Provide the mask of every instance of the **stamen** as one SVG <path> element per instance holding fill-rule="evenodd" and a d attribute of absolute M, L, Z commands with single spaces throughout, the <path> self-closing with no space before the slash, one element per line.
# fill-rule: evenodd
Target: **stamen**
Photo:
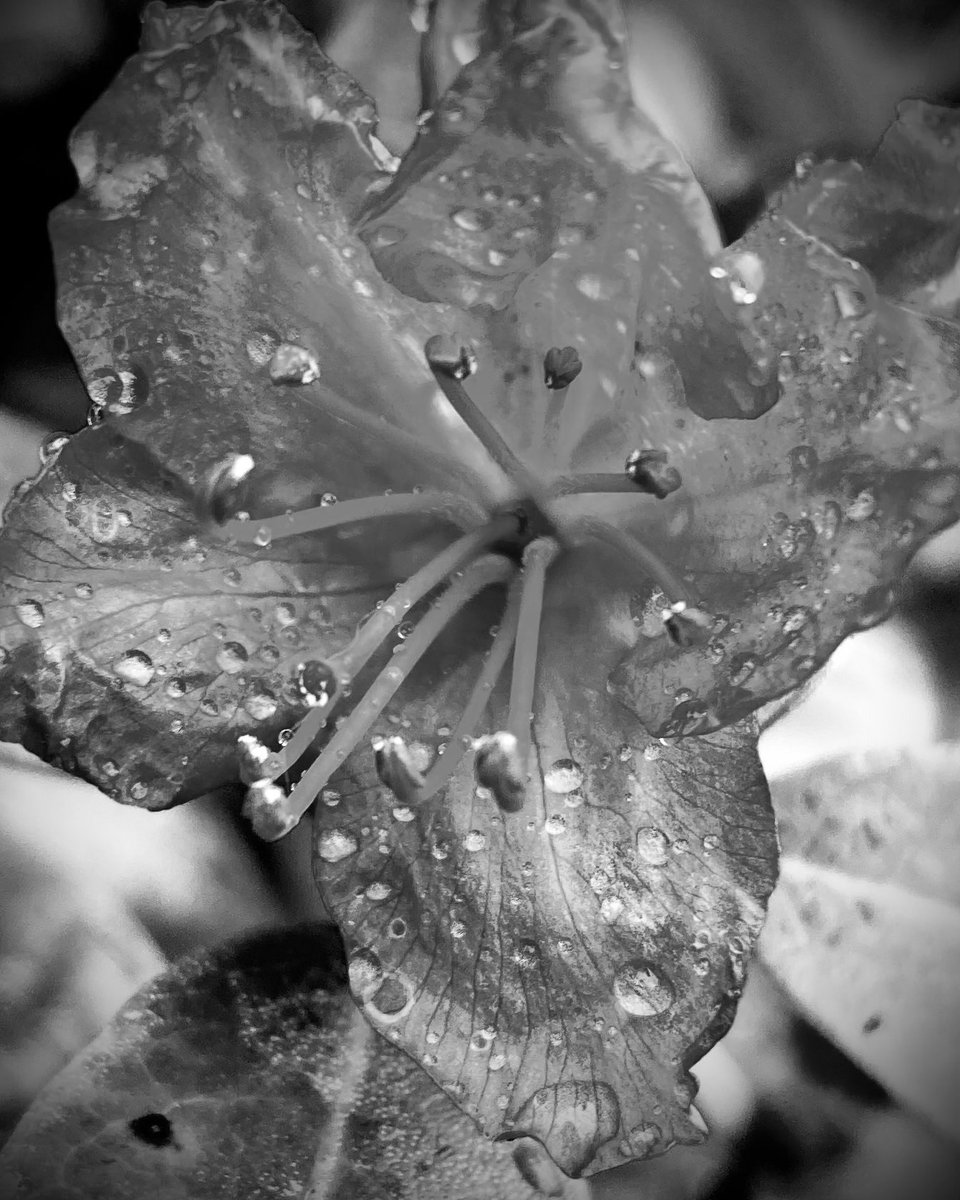
<path fill-rule="evenodd" d="M 516 514 L 503 514 L 456 540 L 407 580 L 396 587 L 391 597 L 375 610 L 350 644 L 333 656 L 326 664 L 337 684 L 337 693 L 328 705 L 313 707 L 303 718 L 289 742 L 270 759 L 269 778 L 275 779 L 291 768 L 308 749 L 325 724 L 338 697 L 362 669 L 395 627 L 403 621 L 408 611 L 426 596 L 448 576 L 497 543 L 517 535 L 521 526 Z"/>
<path fill-rule="evenodd" d="M 652 579 L 672 602 L 681 601 L 690 604 L 691 598 L 687 588 L 662 559 L 638 538 L 603 521 L 593 518 L 580 518 L 571 524 L 568 532 L 578 539 L 587 542 L 597 540 L 616 552 L 619 557 L 638 568 L 648 579 Z"/>
<path fill-rule="evenodd" d="M 490 586 L 507 581 L 515 568 L 509 560 L 499 555 L 487 555 L 475 561 L 453 581 L 447 590 L 435 603 L 389 664 L 382 670 L 367 692 L 337 730 L 320 754 L 293 789 L 282 809 L 282 814 L 290 829 L 298 821 L 350 752 L 366 734 L 419 660 L 458 612 L 476 595 Z M 256 811 L 251 819 L 256 820 Z"/>
<path fill-rule="evenodd" d="M 481 506 L 455 493 L 435 492 L 393 494 L 341 501 L 334 505 L 324 505 L 257 521 L 232 519 L 220 525 L 224 535 L 244 544 L 268 545 L 273 540 L 335 528 L 346 524 L 404 515 L 440 516 L 461 527 L 469 527 L 487 518 Z"/>
<path fill-rule="evenodd" d="M 512 580 L 505 609 L 491 647 L 473 687 L 471 694 L 449 739 L 446 752 L 437 758 L 425 776 L 418 801 L 427 800 L 449 782 L 472 743 L 472 734 L 488 705 L 492 691 L 505 666 L 516 639 L 522 593 L 523 575 L 519 574 Z"/>
<path fill-rule="evenodd" d="M 635 480 L 625 473 L 600 472 L 561 476 L 552 483 L 550 489 L 551 495 L 557 498 L 565 496 L 590 493 L 651 494 L 648 489 L 640 487 Z"/>
<path fill-rule="evenodd" d="M 507 811 L 517 811 L 523 804 L 530 749 L 530 727 L 534 696 L 544 589 L 546 572 L 561 549 L 556 539 L 544 537 L 531 542 L 525 550 L 508 716 L 507 738 L 497 734 L 480 741 L 477 765 L 479 779 L 490 780 L 482 785 L 491 787 L 500 806 Z"/>
<path fill-rule="evenodd" d="M 456 412 L 484 447 L 491 458 L 515 485 L 522 496 L 526 498 L 543 513 L 547 498 L 540 482 L 513 452 L 494 427 L 474 403 L 460 381 L 463 376 L 456 359 L 452 359 L 446 339 L 439 335 L 428 340 L 425 347 L 426 358 L 438 385 Z"/>

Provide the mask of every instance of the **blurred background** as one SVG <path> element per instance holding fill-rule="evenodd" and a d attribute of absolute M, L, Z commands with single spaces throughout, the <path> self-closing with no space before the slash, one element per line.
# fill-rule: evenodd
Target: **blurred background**
<path fill-rule="evenodd" d="M 221 796 L 160 816 L 123 809 L 11 747 L 0 747 L 0 1140 L 45 1081 L 104 1024 L 129 993 L 173 956 L 260 925 L 322 914 L 309 875 L 306 844 L 299 834 L 272 847 L 254 844 Z M 875 144 L 906 96 L 960 105 L 960 6 L 952 0 L 630 0 L 631 78 L 638 101 L 682 150 L 715 205 L 726 238 L 736 238 L 791 172 L 798 154 L 861 156 Z M 757 967 L 733 1034 L 702 1070 L 704 1108 L 720 1132 L 707 1151 L 677 1151 L 641 1174 L 626 1172 L 597 1184 L 596 1197 L 686 1197 L 945 1198 L 956 1193 L 960 1162 L 952 1151 L 807 1024 L 770 977 Z M 87 398 L 55 321 L 55 284 L 46 229 L 47 213 L 76 187 L 66 148 L 67 133 L 136 46 L 140 0 L 0 0 L 0 222 L 8 311 L 0 326 L 0 498 L 36 469 L 39 439 L 51 430 L 75 431 L 85 422 Z M 864 746 L 917 745 L 956 736 L 960 727 L 960 537 L 950 530 L 919 557 L 902 586 L 898 614 L 889 625 L 851 639 L 818 677 L 803 703 L 765 735 L 762 757 L 771 777 L 822 755 Z M 397 153 L 411 143 L 418 113 L 469 52 L 470 17 L 480 0 L 439 0 L 432 43 L 420 35 L 428 0 L 287 0 L 288 6 L 376 99 L 384 117 L 379 136 Z"/>

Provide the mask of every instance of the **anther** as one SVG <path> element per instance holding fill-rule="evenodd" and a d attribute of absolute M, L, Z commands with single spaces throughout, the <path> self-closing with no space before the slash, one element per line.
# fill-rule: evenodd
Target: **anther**
<path fill-rule="evenodd" d="M 667 464 L 667 452 L 661 450 L 650 449 L 646 450 L 634 450 L 628 457 L 625 464 L 625 472 L 627 477 L 636 487 L 661 499 L 680 488 L 682 481 L 679 471 Z"/>

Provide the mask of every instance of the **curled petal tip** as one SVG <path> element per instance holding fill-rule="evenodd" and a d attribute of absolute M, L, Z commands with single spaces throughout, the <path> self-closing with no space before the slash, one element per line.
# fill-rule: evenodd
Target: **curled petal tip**
<path fill-rule="evenodd" d="M 378 778 L 399 799 L 408 802 L 417 800 L 417 793 L 424 787 L 425 777 L 417 763 L 411 749 L 400 736 L 392 736 L 388 738 L 376 737 L 372 741 Z"/>
<path fill-rule="evenodd" d="M 508 812 L 516 812 L 522 808 L 525 798 L 525 774 L 520 757 L 518 739 L 509 731 L 499 731 L 479 738 L 474 742 L 475 758 L 475 774 L 478 785 L 491 791 L 501 809 Z"/>
<path fill-rule="evenodd" d="M 250 821 L 256 834 L 264 841 L 272 842 L 281 839 L 299 823 L 299 817 L 289 811 L 287 795 L 283 788 L 272 782 L 265 780 L 255 781 L 248 789 L 242 806 L 242 815 Z"/>

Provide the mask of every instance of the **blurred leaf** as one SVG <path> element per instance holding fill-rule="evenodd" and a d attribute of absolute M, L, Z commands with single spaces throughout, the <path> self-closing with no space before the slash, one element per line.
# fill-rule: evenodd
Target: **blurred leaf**
<path fill-rule="evenodd" d="M 517 1200 L 535 1195 L 514 1166 L 510 1147 L 485 1140 L 408 1057 L 373 1034 L 348 997 L 342 949 L 334 932 L 318 925 L 264 934 L 199 957 L 184 960 L 136 994 L 107 1029 L 35 1102 L 0 1156 L 0 1193 L 7 1197 L 126 1200 L 135 1195 L 196 1200 L 308 1196 L 313 1200 L 337 1196 L 358 1200 Z"/>
<path fill-rule="evenodd" d="M 122 811 L 90 787 L 37 761 L 15 746 L 0 746 L 0 1123 L 23 1110 L 47 1079 L 100 1030 L 130 993 L 163 967 L 168 956 L 284 917 L 279 904 L 269 891 L 236 833 L 207 801 L 155 819 L 134 810 Z"/>
<path fill-rule="evenodd" d="M 955 869 L 960 846 L 960 754 L 955 746 L 943 745 L 889 755 L 877 753 L 823 763 L 778 780 L 774 796 L 784 854 L 778 883 L 760 943 L 762 955 L 812 1020 L 856 1062 L 883 1084 L 891 1094 L 955 1140 L 960 1139 L 955 1084 L 960 1073 L 957 1035 L 960 1030 L 960 880 Z"/>

